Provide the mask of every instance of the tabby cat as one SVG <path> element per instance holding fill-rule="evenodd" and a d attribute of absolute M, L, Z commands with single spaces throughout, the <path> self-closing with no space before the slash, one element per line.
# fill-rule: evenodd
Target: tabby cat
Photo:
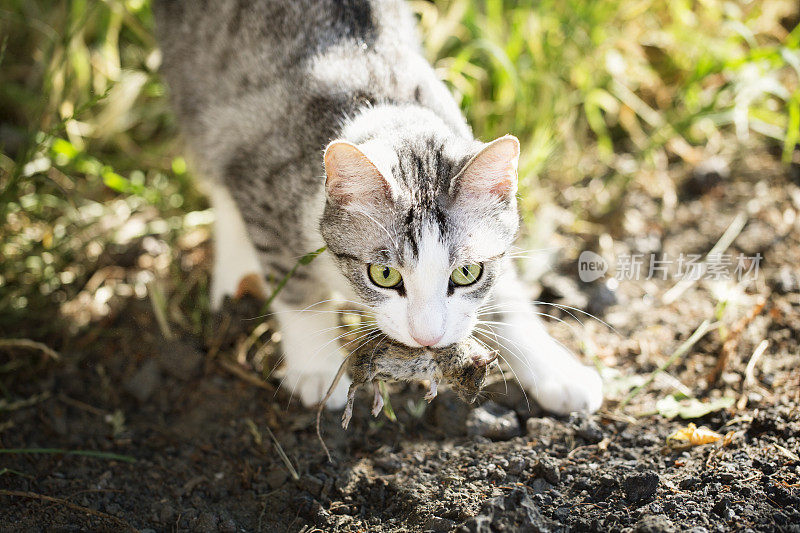
<path fill-rule="evenodd" d="M 327 245 L 327 252 L 296 272 L 272 306 L 279 321 L 286 368 L 284 384 L 307 405 L 320 401 L 347 351 L 340 346 L 336 295 L 367 310 L 372 321 L 364 339 L 383 334 L 410 347 L 445 347 L 472 335 L 477 324 L 488 316 L 516 376 L 542 407 L 556 413 L 597 410 L 602 401 L 601 379 L 594 370 L 581 364 L 546 332 L 515 273 L 509 253 L 519 226 L 516 197 L 519 142 L 510 134 L 487 143 L 475 139 L 452 96 L 423 57 L 410 12 L 401 0 L 156 0 L 154 13 L 163 55 L 163 69 L 195 170 L 205 178 L 216 215 L 212 302 L 217 307 L 248 273 L 280 279 L 308 252 Z M 349 384 L 343 380 L 328 402 L 329 407 L 343 407 Z"/>

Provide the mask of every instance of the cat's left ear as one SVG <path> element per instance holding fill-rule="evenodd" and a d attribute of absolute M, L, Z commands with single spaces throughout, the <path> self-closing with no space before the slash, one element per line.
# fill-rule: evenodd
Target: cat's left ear
<path fill-rule="evenodd" d="M 517 191 L 517 177 L 520 146 L 518 139 L 511 135 L 506 135 L 487 144 L 471 159 L 453 181 L 451 185 L 451 197 L 458 199 L 475 200 L 504 200 L 513 198 Z"/>

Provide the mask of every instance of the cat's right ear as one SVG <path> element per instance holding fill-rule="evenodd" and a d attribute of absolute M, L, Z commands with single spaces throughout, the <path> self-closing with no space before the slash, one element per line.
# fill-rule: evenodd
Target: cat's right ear
<path fill-rule="evenodd" d="M 324 159 L 324 164 L 326 175 L 326 189 L 328 200 L 341 207 L 350 209 L 377 208 L 392 202 L 393 197 L 391 184 L 378 169 L 376 165 L 356 146 L 348 142 L 336 140 L 330 143 L 325 150 Z"/>

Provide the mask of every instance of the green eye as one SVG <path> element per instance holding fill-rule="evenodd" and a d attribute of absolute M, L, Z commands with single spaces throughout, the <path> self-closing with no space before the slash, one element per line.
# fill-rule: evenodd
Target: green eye
<path fill-rule="evenodd" d="M 387 288 L 393 288 L 400 284 L 402 277 L 400 273 L 395 269 L 388 266 L 377 264 L 370 264 L 368 268 L 369 277 L 373 283 L 380 287 Z"/>
<path fill-rule="evenodd" d="M 450 279 L 456 286 L 465 286 L 470 285 L 476 282 L 480 276 L 482 271 L 482 266 L 479 264 L 471 264 L 469 265 L 465 265 L 456 269 L 451 274 Z"/>

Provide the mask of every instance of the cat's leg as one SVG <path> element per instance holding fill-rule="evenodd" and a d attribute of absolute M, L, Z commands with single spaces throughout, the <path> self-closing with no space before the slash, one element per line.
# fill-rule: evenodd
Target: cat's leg
<path fill-rule="evenodd" d="M 293 397 L 299 398 L 306 407 L 316 404 L 322 400 L 335 377 L 346 355 L 339 338 L 347 331 L 341 325 L 336 301 L 327 301 L 326 294 L 308 289 L 307 294 L 315 294 L 319 297 L 307 304 L 308 300 L 287 302 L 279 297 L 273 306 L 281 335 L 281 344 L 286 372 L 281 385 Z M 346 375 L 341 377 L 326 404 L 330 408 L 338 409 L 346 404 L 348 388 L 351 382 Z M 290 284 L 299 281 L 299 286 L 286 286 L 285 290 L 301 293 L 304 288 L 315 282 L 318 288 L 319 283 L 310 278 L 305 280 L 290 280 Z M 345 346 L 347 352 L 356 348 L 366 337 Z"/>
<path fill-rule="evenodd" d="M 548 334 L 534 307 L 526 296 L 527 292 L 519 281 L 513 268 L 509 264 L 495 286 L 491 303 L 496 311 L 493 319 L 503 324 L 488 324 L 479 328 L 495 331 L 497 342 L 505 348 L 507 360 L 522 385 L 544 409 L 559 414 L 566 414 L 574 411 L 595 412 L 603 402 L 602 382 L 598 373 L 591 367 L 583 365 L 576 357 Z"/>
<path fill-rule="evenodd" d="M 219 309 L 226 295 L 236 295 L 242 281 L 246 278 L 258 286 L 251 288 L 261 297 L 265 294 L 263 289 L 262 272 L 254 247 L 248 234 L 242 217 L 228 190 L 221 184 L 211 183 L 209 189 L 209 196 L 215 213 L 214 232 L 214 261 L 211 285 L 211 307 L 215 310 Z"/>

